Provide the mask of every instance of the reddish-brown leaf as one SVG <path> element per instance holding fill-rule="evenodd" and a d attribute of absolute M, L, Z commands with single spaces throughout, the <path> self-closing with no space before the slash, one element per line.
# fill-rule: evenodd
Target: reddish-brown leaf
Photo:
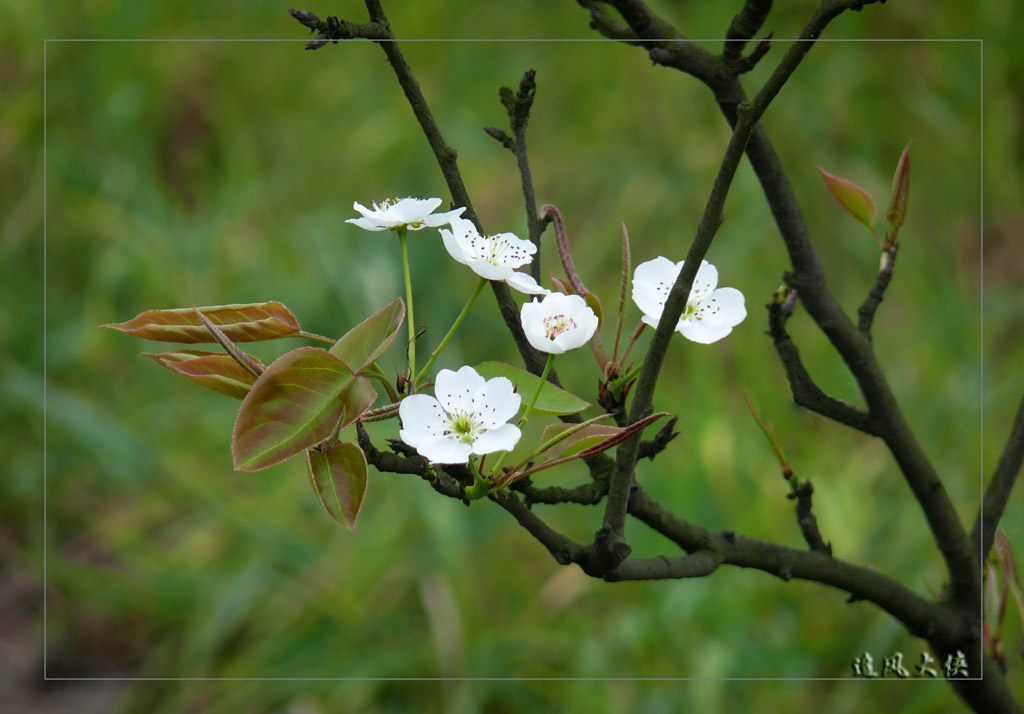
<path fill-rule="evenodd" d="M 232 451 L 235 470 L 256 471 L 275 465 L 323 441 L 333 434 L 345 411 L 345 403 L 341 396 L 354 380 L 353 372 L 340 360 L 321 348 L 305 347 L 286 353 L 265 369 L 241 404 L 233 432 Z"/>
<path fill-rule="evenodd" d="M 272 302 L 203 307 L 197 308 L 212 321 L 232 342 L 250 342 L 275 339 L 297 335 L 301 329 L 295 316 L 280 302 Z M 115 330 L 134 337 L 158 341 L 184 343 L 215 343 L 214 337 L 202 323 L 194 308 L 186 308 L 163 310 L 149 310 L 124 323 L 100 325 L 104 328 Z"/>
<path fill-rule="evenodd" d="M 226 353 L 195 350 L 180 350 L 164 353 L 141 353 L 169 370 L 199 385 L 234 398 L 243 399 L 257 378 L 243 367 L 232 357 Z M 262 369 L 263 366 L 258 359 L 250 355 L 245 355 Z"/>
<path fill-rule="evenodd" d="M 355 443 L 340 443 L 326 450 L 311 449 L 307 451 L 310 482 L 317 499 L 331 518 L 351 531 L 355 531 L 356 522 L 365 494 L 367 483 L 367 462 L 361 449 Z"/>

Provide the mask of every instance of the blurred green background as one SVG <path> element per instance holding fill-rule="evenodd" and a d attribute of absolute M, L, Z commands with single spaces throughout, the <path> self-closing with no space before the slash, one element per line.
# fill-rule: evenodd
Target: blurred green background
<path fill-rule="evenodd" d="M 299 460 L 256 474 L 232 473 L 229 447 L 236 402 L 186 383 L 136 354 L 162 347 L 95 328 L 150 308 L 279 300 L 311 331 L 337 336 L 402 292 L 400 260 L 392 234 L 368 234 L 344 223 L 352 206 L 392 196 L 450 196 L 380 48 L 358 41 L 304 53 L 297 42 L 48 42 L 42 38 L 306 38 L 281 4 L 95 1 L 71 4 L 0 3 L 0 233 L 2 429 L 6 467 L 0 485 L 5 698 L 12 711 L 217 712 L 644 712 L 953 711 L 958 705 L 946 684 L 887 681 L 746 682 L 174 681 L 42 683 L 43 483 L 45 453 L 47 672 L 52 677 L 285 678 L 289 677 L 844 678 L 861 651 L 880 659 L 899 649 L 911 667 L 926 648 L 878 609 L 823 587 L 730 568 L 694 581 L 606 584 L 561 566 L 494 504 L 463 505 L 438 496 L 418 479 L 373 473 L 356 535 L 339 528 L 318 508 Z M 1024 349 L 1021 72 L 1014 28 L 1022 3 L 937 6 L 920 0 L 867 8 L 834 21 L 827 38 L 984 38 L 984 127 L 978 42 L 820 42 L 763 119 L 801 200 L 835 293 L 852 314 L 873 280 L 879 253 L 870 236 L 829 197 L 816 166 L 858 182 L 884 207 L 899 151 L 913 137 L 910 205 L 895 278 L 875 322 L 876 348 L 903 407 L 969 524 L 979 499 L 982 458 L 991 471 L 1019 397 Z M 684 257 L 729 135 L 708 91 L 692 79 L 650 63 L 640 50 L 607 42 L 407 42 L 403 48 L 451 145 L 486 231 L 526 233 L 515 160 L 480 128 L 507 125 L 496 91 L 534 67 L 539 85 L 528 136 L 537 198 L 563 211 L 581 274 L 612 312 L 617 291 L 620 219 L 629 227 L 635 260 Z M 763 307 L 789 265 L 756 181 L 744 163 L 726 205 L 726 220 L 707 258 L 746 296 L 749 316 L 728 339 L 707 347 L 677 339 L 670 351 L 655 407 L 680 414 L 681 436 L 639 476 L 650 493 L 691 521 L 800 547 L 802 543 L 779 470 L 738 391 L 746 389 L 772 426 L 799 476 L 813 479 L 818 520 L 836 555 L 893 575 L 922 595 L 943 584 L 942 566 L 918 509 L 881 445 L 794 407 L 769 340 Z M 427 1 L 385 4 L 398 37 L 594 39 L 586 13 L 571 2 L 501 4 Z M 472 290 L 476 278 L 448 258 L 432 230 L 410 240 L 419 322 L 428 348 L 443 334 Z M 486 293 L 439 367 L 517 357 Z M 812 373 L 829 392 L 858 400 L 844 367 L 803 313 L 790 329 Z M 693 38 L 721 37 L 738 3 L 652 3 Z M 598 509 L 565 506 L 537 511 L 577 540 L 589 539 L 601 520 Z M 582 349 L 557 361 L 563 382 L 592 400 L 597 374 L 591 355 Z M 795 37 L 814 3 L 778 7 L 765 27 L 778 38 Z M 1024 697 L 1019 616 L 1010 611 L 1004 633 L 1015 691 Z M 640 524 L 627 532 L 640 556 L 676 552 Z M 1021 498 L 1014 498 L 1002 526 L 1024 557 Z M 362 3 L 343 0 L 306 9 L 363 21 Z M 778 46 L 746 80 L 756 89 L 783 52 Z M 304 342 L 288 340 L 252 348 L 265 361 Z M 537 482 L 576 484 L 586 472 L 570 467 Z M 556 266 L 549 232 L 542 253 L 544 270 Z M 399 344 L 382 361 L 392 371 L 402 359 Z M 373 431 L 379 442 L 398 431 L 392 421 Z M 44 245 L 44 67 L 46 88 Z"/>

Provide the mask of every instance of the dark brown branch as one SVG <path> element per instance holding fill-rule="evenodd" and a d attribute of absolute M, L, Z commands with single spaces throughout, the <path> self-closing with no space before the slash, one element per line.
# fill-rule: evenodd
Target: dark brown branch
<path fill-rule="evenodd" d="M 876 570 L 860 567 L 819 552 L 800 550 L 740 536 L 731 531 L 712 532 L 684 521 L 650 498 L 638 486 L 630 499 L 630 514 L 673 541 L 689 554 L 701 552 L 715 553 L 721 564 L 757 569 L 785 580 L 802 579 L 829 585 L 852 595 L 851 601 L 863 600 L 871 602 L 903 622 L 912 634 L 935 642 L 964 643 L 964 627 L 959 617 L 947 607 L 924 599 L 891 578 Z"/>
<path fill-rule="evenodd" d="M 883 251 L 882 265 L 877 275 L 876 283 L 872 288 L 867 297 L 858 310 L 858 330 L 870 340 L 870 332 L 876 311 L 892 278 L 897 248 L 895 244 Z"/>
<path fill-rule="evenodd" d="M 799 41 L 793 44 L 753 100 L 737 108 L 738 116 L 732 134 L 695 237 L 686 256 L 683 268 L 670 292 L 639 376 L 630 414 L 630 422 L 636 422 L 651 413 L 654 390 L 672 333 L 686 303 L 695 275 L 723 219 L 722 208 L 746 145 L 760 117 L 798 66 L 813 44 L 807 41 Z M 626 441 L 617 449 L 616 468 L 611 478 L 603 525 L 619 537 L 623 532 L 627 505 L 640 442 L 637 437 Z M 827 2 L 821 4 L 801 34 L 801 40 L 815 39 L 828 23 L 843 10 Z M 616 2 L 615 5 L 638 34 L 643 35 L 638 27 L 671 28 L 667 23 L 640 20 L 635 13 L 649 13 L 642 2 Z"/>
<path fill-rule="evenodd" d="M 793 264 L 794 272 L 788 284 L 797 290 L 808 312 L 836 349 L 856 379 L 878 431 L 890 450 L 927 519 L 931 533 L 943 556 L 953 585 L 953 598 L 968 611 L 978 612 L 979 596 L 977 581 L 980 567 L 963 526 L 938 475 L 907 424 L 867 340 L 851 322 L 830 293 L 812 239 L 784 170 L 763 128 L 759 125 L 754 127 L 746 147 L 746 153 L 759 179 Z M 722 61 L 689 43 L 680 43 L 678 34 L 667 33 L 655 37 L 662 41 L 648 52 L 654 62 L 677 68 L 702 80 L 712 89 L 723 113 L 731 126 L 738 127 L 744 116 L 745 94 L 736 76 L 721 70 Z M 853 0 L 824 0 L 807 27 L 806 39 L 816 39 L 829 20 L 845 10 L 858 10 L 870 3 Z M 633 31 L 644 37 L 637 27 L 665 27 L 656 22 L 636 19 L 636 24 L 623 12 Z M 628 2 L 634 11 L 652 14 L 641 1 Z M 608 501 L 621 496 L 613 484 Z M 802 41 L 795 44 L 809 49 L 812 42 Z"/>
<path fill-rule="evenodd" d="M 629 559 L 621 563 L 616 569 L 605 576 L 606 581 L 673 579 L 704 577 L 714 572 L 722 562 L 722 556 L 715 551 L 700 550 L 689 555 L 671 557 L 663 556 L 641 559 Z"/>
<path fill-rule="evenodd" d="M 971 542 L 979 549 L 982 563 L 991 549 L 997 527 L 1024 462 L 1024 397 L 1022 397 L 1006 443 L 997 465 L 985 489 L 983 500 L 971 532 Z"/>
<path fill-rule="evenodd" d="M 529 476 L 513 483 L 509 488 L 523 494 L 527 507 L 531 507 L 534 503 L 548 504 L 571 503 L 583 505 L 595 505 L 600 503 L 607 491 L 607 480 L 595 480 L 569 488 L 556 486 L 546 487 L 537 487 L 532 484 Z"/>
<path fill-rule="evenodd" d="M 821 535 L 817 521 L 812 510 L 812 503 L 813 487 L 810 481 L 800 481 L 792 493 L 796 500 L 796 510 L 797 522 L 803 536 L 811 550 L 831 557 L 832 553 L 831 544 L 825 542 Z"/>
<path fill-rule="evenodd" d="M 799 405 L 814 412 L 867 434 L 878 435 L 868 413 L 846 402 L 830 396 L 818 387 L 803 365 L 798 349 L 785 330 L 787 315 L 786 305 L 773 302 L 766 306 L 769 314 L 769 334 L 784 368 L 794 402 Z M 790 298 L 797 296 L 794 290 Z"/>
<path fill-rule="evenodd" d="M 580 5 L 589 11 L 591 18 L 590 27 L 608 38 L 639 46 L 644 43 L 638 42 L 636 34 L 609 13 L 604 6 L 607 4 L 606 0 L 577 0 Z"/>
<path fill-rule="evenodd" d="M 559 533 L 553 529 L 537 516 L 516 495 L 505 490 L 490 494 L 489 498 L 507 511 L 535 538 L 545 546 L 558 563 L 565 565 L 582 560 L 585 556 L 586 547 Z"/>
<path fill-rule="evenodd" d="M 763 24 L 772 7 L 772 0 L 745 0 L 743 8 L 734 17 L 726 33 L 726 40 L 722 55 L 727 65 L 734 68 L 741 63 L 743 49 L 748 41 L 756 34 Z"/>

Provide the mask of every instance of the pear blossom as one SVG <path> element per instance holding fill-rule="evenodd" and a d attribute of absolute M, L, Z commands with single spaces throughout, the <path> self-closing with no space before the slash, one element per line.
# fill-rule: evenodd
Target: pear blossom
<path fill-rule="evenodd" d="M 723 338 L 731 332 L 733 327 L 743 321 L 747 315 L 744 296 L 738 289 L 728 287 L 716 289 L 718 272 L 715 266 L 703 260 L 694 279 L 687 303 L 675 329 L 688 339 L 699 343 L 708 344 Z M 656 328 L 659 323 L 668 295 L 683 267 L 684 261 L 674 263 L 666 257 L 659 257 L 636 266 L 632 282 L 632 299 L 644 314 L 641 319 L 646 324 Z"/>
<path fill-rule="evenodd" d="M 457 261 L 469 267 L 478 275 L 489 280 L 502 280 L 515 289 L 528 294 L 545 294 L 551 292 L 539 285 L 533 277 L 516 269 L 532 262 L 536 247 L 531 241 L 521 239 L 511 233 L 503 233 L 489 237 L 481 236 L 472 221 L 462 218 L 454 218 L 450 221 L 452 230 L 441 229 L 440 231 L 446 250 Z"/>
<path fill-rule="evenodd" d="M 524 332 L 530 344 L 536 349 L 551 354 L 559 354 L 586 344 L 591 339 L 599 324 L 597 316 L 581 296 L 553 293 L 548 294 L 540 303 L 535 297 L 531 302 L 524 303 L 521 310 L 521 320 Z"/>
<path fill-rule="evenodd" d="M 437 374 L 434 389 L 435 396 L 414 393 L 401 401 L 399 411 L 403 427 L 399 433 L 401 439 L 429 461 L 442 464 L 459 464 L 467 462 L 471 454 L 481 455 L 499 451 L 510 451 L 522 436 L 518 426 L 506 423 L 519 411 L 521 400 L 510 380 L 501 376 L 486 381 L 471 366 L 465 366 L 456 371 L 444 369 Z"/>
<path fill-rule="evenodd" d="M 448 224 L 452 219 L 461 215 L 466 208 L 462 207 L 449 212 L 438 214 L 431 213 L 443 202 L 440 198 L 421 199 L 413 198 L 387 199 L 379 204 L 373 202 L 371 210 L 355 201 L 353 205 L 354 209 L 363 215 L 359 218 L 345 220 L 369 231 L 394 230 L 403 226 L 410 230 L 419 230 L 425 227 L 437 227 Z"/>

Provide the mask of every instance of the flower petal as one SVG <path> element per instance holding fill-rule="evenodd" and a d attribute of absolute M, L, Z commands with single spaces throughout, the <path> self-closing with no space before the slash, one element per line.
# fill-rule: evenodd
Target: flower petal
<path fill-rule="evenodd" d="M 683 336 L 692 341 L 704 344 L 709 344 L 717 341 L 728 335 L 732 330 L 732 326 L 710 324 L 706 321 L 700 321 L 691 319 L 679 322 L 677 329 Z"/>
<path fill-rule="evenodd" d="M 489 238 L 492 244 L 492 249 L 496 262 L 512 268 L 518 268 L 531 263 L 537 248 L 531 241 L 522 239 L 511 233 L 502 233 Z"/>
<path fill-rule="evenodd" d="M 443 203 L 441 198 L 420 199 L 414 198 L 403 198 L 384 210 L 386 216 L 397 224 L 418 222 L 423 220 Z"/>
<path fill-rule="evenodd" d="M 472 446 L 472 452 L 481 455 L 500 451 L 509 451 L 513 449 L 521 437 L 521 431 L 517 426 L 510 424 L 504 424 L 499 427 L 488 431 L 480 435 L 474 442 Z"/>
<path fill-rule="evenodd" d="M 718 272 L 715 266 L 703 259 L 694 279 L 689 298 L 691 300 L 704 300 L 714 290 L 718 282 Z"/>
<path fill-rule="evenodd" d="M 423 219 L 421 227 L 436 227 L 449 224 L 454 220 L 460 217 L 465 210 L 464 206 L 451 211 L 439 214 L 434 214 L 427 216 Z"/>
<path fill-rule="evenodd" d="M 434 389 L 435 395 L 441 406 L 450 414 L 457 411 L 467 412 L 473 409 L 472 396 L 484 385 L 485 381 L 471 366 L 464 366 L 456 372 L 445 369 L 440 370 L 436 379 Z"/>
<path fill-rule="evenodd" d="M 701 304 L 696 315 L 704 322 L 711 325 L 735 326 L 744 320 L 747 314 L 745 306 L 745 298 L 738 289 L 726 287 L 715 290 L 710 297 Z"/>
<path fill-rule="evenodd" d="M 440 437 L 417 446 L 417 452 L 430 462 L 442 464 L 453 464 L 466 463 L 474 449 L 471 445 L 450 437 Z"/>
<path fill-rule="evenodd" d="M 447 418 L 438 400 L 428 395 L 417 394 L 408 396 L 400 402 L 399 413 L 403 425 L 399 435 L 404 442 L 415 448 L 422 444 L 442 436 L 446 427 Z"/>
<path fill-rule="evenodd" d="M 378 219 L 367 217 L 363 217 L 356 219 L 347 219 L 345 222 L 351 223 L 366 230 L 375 231 L 380 231 L 387 230 L 389 226 L 381 224 Z"/>
<path fill-rule="evenodd" d="M 521 396 L 514 391 L 514 386 L 509 379 L 502 377 L 497 377 L 489 380 L 477 390 L 472 399 L 474 413 L 478 422 L 486 429 L 492 429 L 508 421 L 517 413 L 521 404 Z"/>
<path fill-rule="evenodd" d="M 541 294 L 546 295 L 552 292 L 541 286 L 531 275 L 525 273 L 513 271 L 511 275 L 505 279 L 506 284 L 515 289 L 521 292 L 532 295 Z"/>
<path fill-rule="evenodd" d="M 543 316 L 541 312 L 541 303 L 535 298 L 531 301 L 523 303 L 521 310 L 521 323 L 526 337 L 532 347 L 541 351 L 550 352 L 551 343 L 546 337 L 543 327 Z"/>
<path fill-rule="evenodd" d="M 456 235 L 445 229 L 441 229 L 440 231 L 444 246 L 451 257 L 460 263 L 469 265 L 469 257 L 462 243 L 458 239 Z"/>
<path fill-rule="evenodd" d="M 472 258 L 465 263 L 478 275 L 489 280 L 506 280 L 514 271 L 509 267 L 502 265 L 496 265 L 478 258 Z"/>

